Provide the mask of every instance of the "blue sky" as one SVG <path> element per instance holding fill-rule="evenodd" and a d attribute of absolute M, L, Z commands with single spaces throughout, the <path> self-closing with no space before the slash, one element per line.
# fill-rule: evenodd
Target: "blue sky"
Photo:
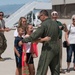
<path fill-rule="evenodd" d="M 49 0 L 0 0 L 0 5 L 4 5 L 13 4 L 23 4 L 27 2 L 36 1 L 51 1 Z"/>
<path fill-rule="evenodd" d="M 35 1 L 33 0 L 0 0 L 0 5 L 4 5 L 13 4 L 23 4 L 29 1 Z"/>

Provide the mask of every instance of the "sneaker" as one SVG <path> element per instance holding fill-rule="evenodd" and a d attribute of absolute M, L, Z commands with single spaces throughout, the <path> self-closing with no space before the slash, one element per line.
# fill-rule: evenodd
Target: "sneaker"
<path fill-rule="evenodd" d="M 65 74 L 65 70 L 60 70 L 60 74 L 61 73 Z"/>
<path fill-rule="evenodd" d="M 1 57 L 0 56 L 0 61 L 4 61 L 5 60 Z"/>
<path fill-rule="evenodd" d="M 75 68 L 72 69 L 75 71 Z"/>
<path fill-rule="evenodd" d="M 70 71 L 70 69 L 67 69 L 68 74 Z"/>

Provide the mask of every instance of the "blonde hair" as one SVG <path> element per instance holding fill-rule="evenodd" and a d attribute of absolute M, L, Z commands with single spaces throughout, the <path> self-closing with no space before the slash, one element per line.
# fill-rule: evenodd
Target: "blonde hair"
<path fill-rule="evenodd" d="M 18 24 L 18 26 L 22 26 L 22 19 L 28 20 L 24 17 L 20 17 Z"/>
<path fill-rule="evenodd" d="M 73 17 L 70 19 L 75 19 L 75 14 L 71 16 Z"/>

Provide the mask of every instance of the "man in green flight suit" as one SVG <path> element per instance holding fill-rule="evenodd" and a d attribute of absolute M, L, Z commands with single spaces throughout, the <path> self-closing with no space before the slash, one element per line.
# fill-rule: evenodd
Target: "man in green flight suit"
<path fill-rule="evenodd" d="M 39 37 L 44 38 L 46 36 L 52 37 L 50 38 L 52 39 L 46 42 L 43 42 L 42 50 L 41 53 L 38 65 L 38 67 L 36 75 L 46 75 L 46 74 L 48 67 L 49 66 L 51 70 L 51 75 L 59 75 L 60 72 L 59 71 L 58 62 L 59 64 L 59 45 L 58 41 L 59 33 L 59 29 L 58 25 L 56 21 L 52 21 L 48 16 L 48 12 L 45 10 L 41 10 L 39 14 L 39 18 L 42 22 L 40 27 L 38 27 L 36 31 L 29 36 L 31 37 L 26 38 L 19 42 L 19 45 L 22 45 L 23 43 L 32 42 L 38 39 Z"/>

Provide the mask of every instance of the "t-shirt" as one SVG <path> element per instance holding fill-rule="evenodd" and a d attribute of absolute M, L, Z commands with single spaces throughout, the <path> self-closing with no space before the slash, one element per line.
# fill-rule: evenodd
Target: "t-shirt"
<path fill-rule="evenodd" d="M 62 37 L 62 31 L 63 30 L 59 29 L 59 39 L 63 38 Z M 61 22 L 59 21 L 55 21 L 57 22 L 59 26 L 63 26 Z"/>
<path fill-rule="evenodd" d="M 67 25 L 67 28 L 70 32 L 68 38 L 70 44 L 75 44 L 75 27 L 72 23 L 71 25 Z"/>
<path fill-rule="evenodd" d="M 30 53 L 31 47 L 31 42 L 27 42 L 29 43 L 25 43 L 26 49 L 26 53 Z M 25 34 L 25 37 L 29 37 L 28 33 L 26 36 Z"/>
<path fill-rule="evenodd" d="M 5 21 L 4 20 L 0 20 L 0 29 L 3 28 L 5 28 Z M 5 32 L 0 31 L 3 33 Z"/>
<path fill-rule="evenodd" d="M 15 36 L 14 45 L 20 54 L 22 53 L 22 46 L 20 46 L 18 45 L 19 41 L 20 41 L 24 38 L 18 36 L 16 38 Z"/>
<path fill-rule="evenodd" d="M 14 32 L 14 37 L 17 37 L 18 35 L 17 28 Z"/>

